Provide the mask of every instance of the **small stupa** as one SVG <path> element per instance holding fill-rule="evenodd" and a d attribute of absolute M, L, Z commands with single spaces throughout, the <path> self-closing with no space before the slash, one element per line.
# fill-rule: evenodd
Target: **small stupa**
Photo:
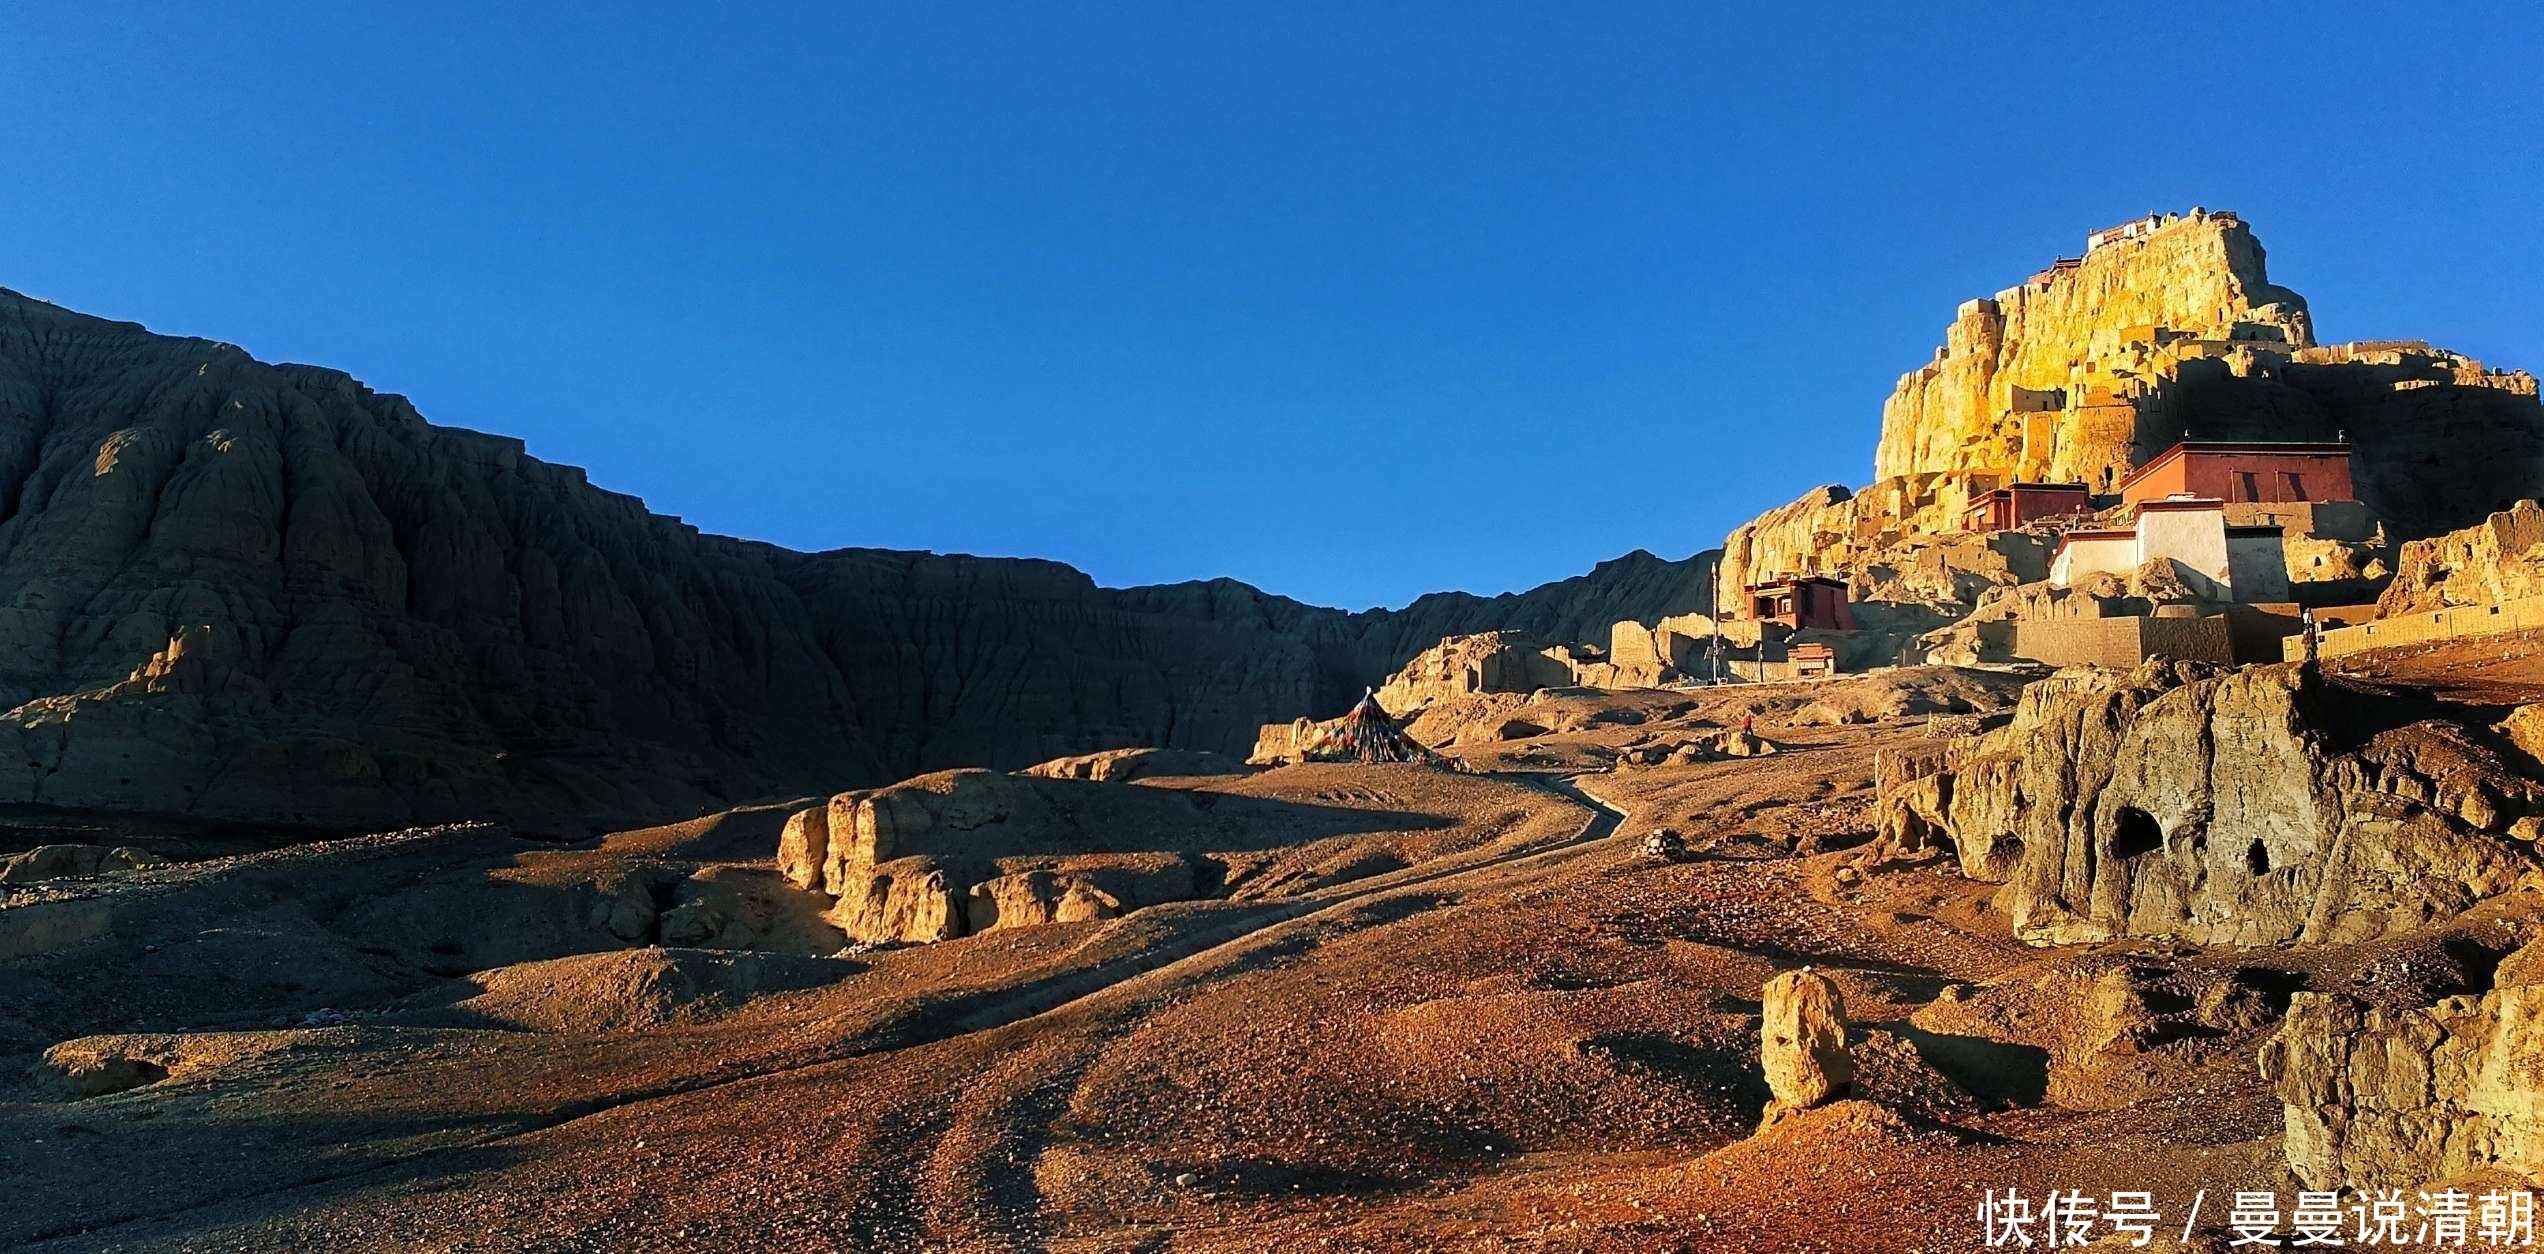
<path fill-rule="evenodd" d="M 1384 710 L 1371 690 L 1344 716 L 1315 726 L 1299 744 L 1296 756 L 1305 762 L 1412 763 L 1445 767 L 1447 761 L 1404 731 Z"/>

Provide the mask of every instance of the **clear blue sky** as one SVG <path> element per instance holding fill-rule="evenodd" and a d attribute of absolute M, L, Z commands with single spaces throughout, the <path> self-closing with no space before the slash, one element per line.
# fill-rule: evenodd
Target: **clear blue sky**
<path fill-rule="evenodd" d="M 2066 18 L 1921 6 L 1664 6 L 1576 16 L 1557 6 L 817 6 L 773 17 L 746 6 L 127 5 L 16 4 L 0 17 L 0 283 L 84 310 L 348 370 L 446 423 L 500 431 L 705 528 L 808 548 L 868 545 L 1059 558 L 1112 585 L 1228 575 L 1307 600 L 1357 607 L 1451 587 L 1492 593 L 1565 576 L 1638 545 L 1678 557 L 1815 483 L 1866 479 L 1882 396 L 1936 344 L 1956 302 L 2012 283 L 2108 220 L 2197 203 L 2243 211 L 2330 338 L 2417 334 L 2505 363 L 2544 368 L 2544 22 L 2529 5 L 2478 9 L 2097 5 Z"/>

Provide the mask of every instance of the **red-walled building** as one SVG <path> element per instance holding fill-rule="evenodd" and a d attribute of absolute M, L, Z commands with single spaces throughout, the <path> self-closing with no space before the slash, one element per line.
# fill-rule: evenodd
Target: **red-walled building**
<path fill-rule="evenodd" d="M 2089 492 L 2085 484 L 2015 483 L 1973 497 L 1965 511 L 1964 529 L 1976 532 L 1994 532 L 2012 529 L 2042 518 L 2090 512 Z"/>
<path fill-rule="evenodd" d="M 2350 446 L 2345 443 L 2300 443 L 2183 441 L 2131 472 L 2119 485 L 2124 504 L 2133 505 L 2177 495 L 2211 498 L 2231 503 L 2339 501 L 2356 499 L 2351 473 Z"/>
<path fill-rule="evenodd" d="M 1745 602 L 1749 619 L 1779 622 L 1795 630 L 1809 629 L 1853 630 L 1854 625 L 1848 606 L 1848 587 L 1842 580 L 1819 576 L 1806 576 L 1769 581 L 1747 586 Z"/>

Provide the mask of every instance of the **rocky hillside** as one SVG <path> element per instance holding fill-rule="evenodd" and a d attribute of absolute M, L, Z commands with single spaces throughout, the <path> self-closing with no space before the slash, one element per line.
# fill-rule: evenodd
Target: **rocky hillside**
<path fill-rule="evenodd" d="M 1021 766 L 1065 753 L 1143 743 L 1242 752 L 1260 723 L 1331 712 L 1441 636 L 1504 627 L 1599 640 L 1614 619 L 1680 612 L 1706 603 L 1705 562 L 1630 554 L 1579 578 L 1504 597 L 1434 594 L 1400 610 L 1343 614 L 1225 581 L 1115 590 L 1057 563 L 867 550 L 804 554 L 704 533 L 526 454 L 520 441 L 428 424 L 409 403 L 328 369 L 260 363 L 232 345 L 163 336 L 0 291 L 0 709 L 0 801 L 369 827 L 471 816 L 551 829 L 660 818 L 745 798 L 822 791 L 956 765 Z"/>
<path fill-rule="evenodd" d="M 2393 578 L 2380 600 L 2381 612 L 2389 616 L 2461 605 L 2493 604 L 2544 594 L 2544 511 L 2529 499 L 2496 513 L 2474 526 L 2404 545 Z"/>
<path fill-rule="evenodd" d="M 1847 573 L 1859 599 L 1931 603 L 1927 590 L 1896 588 L 1865 572 L 1903 541 L 1957 531 L 1968 498 L 2009 481 L 2080 482 L 2109 495 L 2131 469 L 2183 438 L 2353 442 L 2358 495 L 2399 541 L 2461 527 L 2544 488 L 2544 414 L 2531 373 L 2493 370 L 2470 358 L 2414 340 L 2317 345 L 2304 298 L 2268 281 L 2264 251 L 2249 226 L 2230 214 L 2192 213 L 2148 218 L 2015 286 L 1962 304 L 1931 361 L 1904 375 L 1885 404 L 1872 484 L 1858 490 L 1820 487 L 1736 530 L 1726 544 L 1724 579 L 1742 583 L 1786 573 Z"/>
<path fill-rule="evenodd" d="M 2006 884 L 1995 900 L 2019 938 L 2038 944 L 2096 943 L 2123 936 L 2176 938 L 2207 946 L 2358 942 L 2405 933 L 2504 893 L 2538 866 L 2532 843 L 2544 790 L 2511 766 L 2532 756 L 2510 733 L 2463 720 L 2464 710 L 2283 665 L 2213 673 L 2197 664 L 2150 662 L 2131 672 L 2075 667 L 2028 687 L 2009 726 L 1955 743 L 1940 763 L 1893 763 L 1879 821 L 1895 844 L 1947 843 L 1970 878 Z"/>

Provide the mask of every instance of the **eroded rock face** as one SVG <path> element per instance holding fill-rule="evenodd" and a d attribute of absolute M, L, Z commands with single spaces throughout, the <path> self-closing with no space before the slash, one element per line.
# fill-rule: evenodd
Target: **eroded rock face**
<path fill-rule="evenodd" d="M 972 885 L 965 906 L 965 927 L 970 934 L 1001 928 L 1109 919 L 1143 906 L 1190 899 L 1200 895 L 1201 887 L 1193 861 L 1181 855 L 1153 854 L 1064 860 L 1052 868 L 1021 871 Z"/>
<path fill-rule="evenodd" d="M 2390 1011 L 2338 994 L 2298 993 L 2280 1030 L 2260 1055 L 2263 1074 L 2274 1083 L 2285 1106 L 2287 1161 L 2307 1187 L 2403 1188 L 2509 1177 L 2531 1186 L 2544 1185 L 2544 945 L 2532 944 L 2501 966 L 2497 985 L 2486 993 L 2448 997 L 2426 1008 Z"/>
<path fill-rule="evenodd" d="M 1483 693 L 1527 694 L 1542 688 L 1563 687 L 1576 681 L 1567 653 L 1559 653 L 1545 641 L 1522 632 L 1490 632 L 1446 638 L 1412 659 L 1375 691 L 1381 707 L 1401 718 L 1433 704 Z"/>
<path fill-rule="evenodd" d="M 837 794 L 822 808 L 791 817 L 781 847 L 781 866 L 792 882 L 819 888 L 837 900 L 827 917 L 853 941 L 933 942 L 1005 927 L 1112 917 L 1142 906 L 1194 897 L 1201 890 L 1196 858 L 1181 849 L 1217 838 L 1234 839 L 1243 816 L 1223 812 L 1221 801 L 1176 790 L 963 770 L 921 776 L 890 787 Z M 818 877 L 813 876 L 812 835 L 822 833 Z"/>
<path fill-rule="evenodd" d="M 1344 615 L 1224 581 L 1114 590 L 1056 563 L 853 549 L 807 555 L 711 535 L 531 456 L 519 441 L 428 424 L 408 402 L 326 369 L 259 363 L 229 344 L 167 337 L 0 291 L 0 712 L 0 801 L 374 828 L 456 818 L 495 818 L 534 831 L 629 827 L 751 800 L 965 764 L 1008 768 L 1119 744 L 1241 752 L 1259 724 L 1346 705 L 1364 687 L 1444 636 L 1505 627 L 1582 640 L 1620 618 L 1680 612 L 1704 604 L 1704 564 L 1631 553 L 1577 579 L 1498 598 L 1437 594 L 1398 610 Z"/>
<path fill-rule="evenodd" d="M 2393 578 L 2379 601 L 2380 613 L 2388 616 L 2460 605 L 2492 604 L 2544 594 L 2544 510 L 2531 500 L 2523 500 L 2471 527 L 2403 545 Z"/>
<path fill-rule="evenodd" d="M 1816 1107 L 1848 1091 L 1854 1076 L 1854 1063 L 1848 1048 L 1847 1023 L 1842 995 L 1829 978 L 1806 969 L 1780 973 L 1766 983 L 1762 993 L 1761 1060 L 1773 1097 L 1766 1116 L 1771 1123 L 1782 1113 Z"/>
<path fill-rule="evenodd" d="M 2054 270 L 1988 298 L 1963 303 L 1934 361 L 1902 377 L 1884 408 L 1883 434 L 1874 464 L 1877 478 L 1947 470 L 2014 471 L 2024 480 L 2084 483 L 2106 492 L 2130 461 L 2137 433 L 2129 417 L 2098 425 L 2089 406 L 2077 414 L 2029 409 L 2051 391 L 2100 389 L 2118 394 L 2123 377 L 2099 366 L 2133 355 L 2130 328 L 2159 326 L 2204 341 L 2266 338 L 2296 349 L 2313 344 L 2310 316 L 2302 296 L 2268 282 L 2264 251 L 2248 227 L 2228 215 L 2183 216 L 2137 239 L 2091 247 L 2073 267 Z M 2043 412 L 2065 419 L 2048 440 L 2024 414 Z"/>
<path fill-rule="evenodd" d="M 796 887 L 808 889 L 824 886 L 829 856 L 828 807 L 808 808 L 790 815 L 783 828 L 777 853 L 778 869 L 788 882 Z"/>
<path fill-rule="evenodd" d="M 2416 928 L 2504 891 L 2538 862 L 2534 848 L 2508 835 L 2519 818 L 2544 806 L 2537 784 L 2512 773 L 2474 731 L 2400 698 L 2311 678 L 2292 665 L 2223 673 L 2193 664 L 2150 664 L 2130 673 L 2073 667 L 2027 689 L 2010 726 L 1958 742 L 1930 774 L 1885 780 L 1877 823 L 1895 844 L 1949 839 L 1966 875 L 2006 884 L 1997 897 L 2023 939 L 2048 945 L 2153 935 L 2215 945 L 2358 941 Z"/>

